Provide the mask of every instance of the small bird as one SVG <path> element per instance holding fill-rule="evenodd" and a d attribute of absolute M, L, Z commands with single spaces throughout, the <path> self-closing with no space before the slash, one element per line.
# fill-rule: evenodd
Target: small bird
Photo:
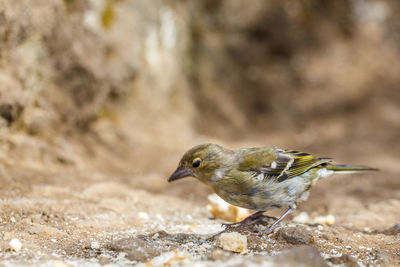
<path fill-rule="evenodd" d="M 175 172 L 169 177 L 168 182 L 170 182 L 190 176 L 209 186 L 225 201 L 233 205 L 258 211 L 238 223 L 226 224 L 227 226 L 252 224 L 259 221 L 264 217 L 272 218 L 262 214 L 273 207 L 288 207 L 285 213 L 280 217 L 266 230 L 258 233 L 271 233 L 284 218 L 295 210 L 297 202 L 307 199 L 310 189 L 319 179 L 328 177 L 335 173 L 351 173 L 355 172 L 377 170 L 366 166 L 350 165 L 338 165 L 330 163 L 332 158 L 319 158 L 307 153 L 290 150 L 285 150 L 274 147 L 265 147 L 243 148 L 235 150 L 231 150 L 216 144 L 201 144 L 190 149 L 183 156 Z"/>

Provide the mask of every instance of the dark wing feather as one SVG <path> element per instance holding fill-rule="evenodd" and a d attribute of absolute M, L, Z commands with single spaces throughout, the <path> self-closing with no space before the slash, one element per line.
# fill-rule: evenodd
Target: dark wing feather
<path fill-rule="evenodd" d="M 275 179 L 279 182 L 289 179 L 302 174 L 313 168 L 317 166 L 332 161 L 328 158 L 318 158 L 310 154 L 296 151 L 288 150 L 276 150 L 277 157 L 274 163 L 269 164 L 269 166 L 264 166 L 258 171 L 265 174 L 265 179 Z"/>

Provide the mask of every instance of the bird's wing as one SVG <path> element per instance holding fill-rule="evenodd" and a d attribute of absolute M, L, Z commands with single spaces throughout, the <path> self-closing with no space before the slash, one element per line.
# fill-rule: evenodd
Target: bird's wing
<path fill-rule="evenodd" d="M 275 178 L 280 182 L 289 179 L 302 174 L 315 167 L 322 164 L 332 161 L 332 159 L 328 158 L 318 158 L 312 155 L 307 153 L 290 150 L 285 150 L 281 151 L 278 151 L 277 164 L 279 166 L 281 166 L 281 171 L 280 169 L 278 174 L 272 170 L 265 170 L 266 174 L 272 173 L 279 176 Z"/>
<path fill-rule="evenodd" d="M 258 153 L 253 155 L 249 155 L 245 160 L 246 164 L 238 167 L 244 171 L 253 171 L 256 175 L 260 174 L 264 174 L 265 179 L 275 179 L 279 182 L 289 179 L 302 174 L 314 167 L 331 161 L 331 158 L 318 158 L 310 154 L 291 150 L 287 150 L 275 149 L 269 157 L 260 157 Z M 248 157 L 252 158 L 255 157 L 257 158 L 249 161 Z M 247 164 L 252 161 L 257 164 Z"/>

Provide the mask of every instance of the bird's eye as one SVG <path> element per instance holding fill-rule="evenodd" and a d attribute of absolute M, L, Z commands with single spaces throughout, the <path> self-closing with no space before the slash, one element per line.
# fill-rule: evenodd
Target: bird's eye
<path fill-rule="evenodd" d="M 197 158 L 193 161 L 192 165 L 195 169 L 196 168 L 200 166 L 201 160 Z"/>

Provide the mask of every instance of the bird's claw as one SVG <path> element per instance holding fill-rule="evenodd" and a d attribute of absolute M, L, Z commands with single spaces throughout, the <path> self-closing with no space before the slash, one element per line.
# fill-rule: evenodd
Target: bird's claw
<path fill-rule="evenodd" d="M 254 233 L 253 231 L 251 234 L 257 236 L 267 235 L 272 233 L 282 228 L 283 227 L 271 227 L 266 230 L 262 230 L 256 229 Z"/>
<path fill-rule="evenodd" d="M 225 228 L 230 228 L 239 226 L 241 223 L 239 222 L 235 223 L 223 223 L 220 225 L 227 227 Z"/>

